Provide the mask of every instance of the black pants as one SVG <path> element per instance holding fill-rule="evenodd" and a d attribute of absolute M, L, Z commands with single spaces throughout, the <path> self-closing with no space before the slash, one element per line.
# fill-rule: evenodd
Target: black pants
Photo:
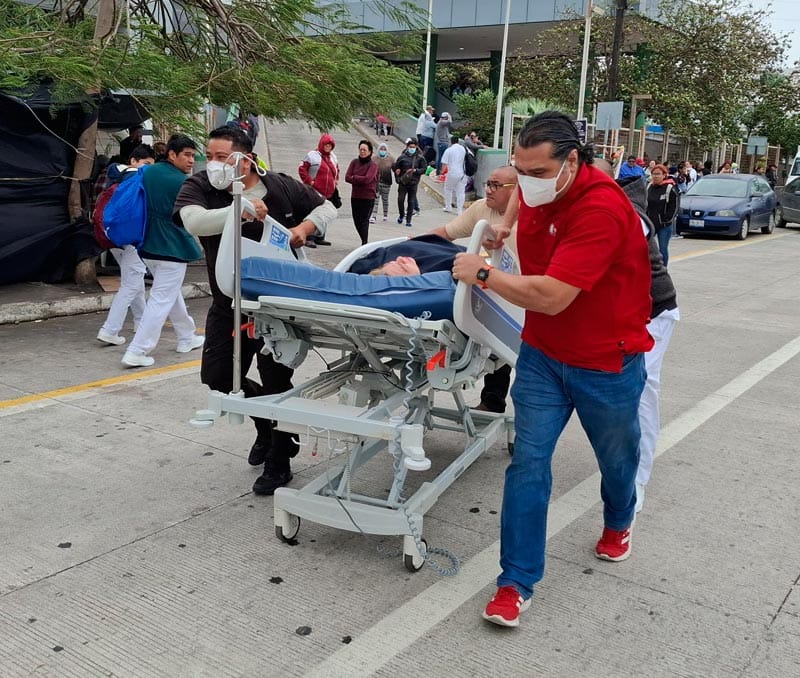
<path fill-rule="evenodd" d="M 399 216 L 405 217 L 405 223 L 411 223 L 413 212 L 416 206 L 416 197 L 418 185 L 417 182 L 409 185 L 398 184 L 398 208 Z M 408 198 L 406 207 L 406 197 Z"/>
<path fill-rule="evenodd" d="M 351 198 L 351 207 L 354 224 L 361 241 L 362 246 L 368 242 L 369 224 L 369 220 L 372 213 L 373 206 L 375 205 L 375 199 Z"/>
<path fill-rule="evenodd" d="M 510 385 L 511 366 L 506 364 L 502 366 L 492 373 L 486 374 L 484 378 L 484 387 L 481 392 L 481 402 L 490 412 L 504 413 L 506 408 L 506 401 Z"/>
<path fill-rule="evenodd" d="M 233 310 L 213 302 L 207 315 L 201 369 L 201 381 L 210 388 L 228 394 L 233 389 Z M 251 339 L 242 331 L 241 357 L 242 389 L 246 398 L 285 392 L 292 387 L 291 381 L 293 370 L 273 360 L 272 356 L 259 353 L 263 345 L 263 339 Z M 276 458 L 290 458 L 295 456 L 300 448 L 292 440 L 292 434 L 274 429 L 273 421 L 253 417 L 259 437 L 269 437 L 272 442 L 272 455 Z M 245 376 L 249 370 L 255 356 L 261 384 Z M 240 326 L 248 320 L 242 316 Z"/>

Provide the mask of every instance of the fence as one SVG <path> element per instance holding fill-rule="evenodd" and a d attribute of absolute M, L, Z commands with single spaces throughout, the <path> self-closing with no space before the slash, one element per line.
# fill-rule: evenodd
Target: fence
<path fill-rule="evenodd" d="M 653 159 L 670 166 L 684 160 L 703 163 L 710 159 L 714 172 L 725 162 L 736 162 L 741 173 L 752 173 L 758 165 L 765 167 L 774 163 L 779 169 L 779 176 L 783 177 L 794 156 L 779 146 L 768 146 L 767 151 L 756 156 L 747 153 L 747 143 L 743 141 L 733 144 L 723 142 L 718 146 L 710 149 L 697 143 L 693 144 L 691 139 L 676 136 L 667 132 L 659 132 L 635 129 L 632 135 L 629 128 L 605 131 L 596 129 L 596 125 L 590 124 L 587 131 L 587 143 L 593 143 L 597 154 L 610 160 L 612 155 L 622 148 L 625 155 Z M 513 148 L 513 141 L 529 116 L 512 115 L 507 112 L 505 120 L 504 149 Z"/>

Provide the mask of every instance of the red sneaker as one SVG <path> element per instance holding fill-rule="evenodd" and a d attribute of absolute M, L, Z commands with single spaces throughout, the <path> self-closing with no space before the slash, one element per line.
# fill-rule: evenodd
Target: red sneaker
<path fill-rule="evenodd" d="M 482 615 L 484 619 L 496 624 L 509 627 L 517 627 L 519 624 L 519 614 L 530 607 L 531 599 L 524 600 L 517 590 L 512 586 L 501 586 L 487 606 Z"/>
<path fill-rule="evenodd" d="M 620 531 L 614 530 L 604 527 L 602 535 L 596 546 L 595 553 L 596 557 L 600 559 L 617 562 L 625 560 L 630 556 L 631 550 L 631 527 Z"/>

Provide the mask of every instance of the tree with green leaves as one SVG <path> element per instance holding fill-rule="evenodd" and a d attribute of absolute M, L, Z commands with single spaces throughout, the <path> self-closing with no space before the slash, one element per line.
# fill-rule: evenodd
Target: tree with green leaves
<path fill-rule="evenodd" d="M 317 3 L 313 0 L 153 0 L 55 0 L 54 5 L 31 5 L 12 0 L 0 0 L 0 91 L 19 93 L 44 81 L 52 84 L 54 106 L 81 101 L 88 110 L 97 104 L 97 94 L 111 89 L 133 92 L 158 124 L 201 135 L 198 115 L 206 101 L 221 106 L 238 105 L 240 109 L 279 119 L 298 116 L 322 128 L 348 125 L 354 113 L 413 109 L 417 80 L 403 69 L 393 67 L 386 58 L 422 52 L 421 35 L 416 31 L 405 40 L 369 32 L 370 28 L 354 23 L 342 5 Z M 87 180 L 92 166 L 97 129 L 96 122 L 83 133 L 78 145 L 69 201 L 69 214 L 74 221 L 85 215 L 80 200 L 79 182 Z M 421 29 L 425 21 L 414 5 L 377 2 L 375 9 L 408 29 Z M 88 283 L 93 277 L 93 266 L 79 265 L 75 280 Z"/>
<path fill-rule="evenodd" d="M 745 129 L 745 137 L 752 135 L 766 136 L 772 144 L 781 146 L 790 154 L 794 154 L 800 144 L 800 88 L 792 82 L 792 78 L 786 74 L 773 71 L 766 71 L 760 76 L 758 89 L 754 93 L 750 103 L 742 115 L 742 123 Z"/>
<path fill-rule="evenodd" d="M 742 137 L 744 116 L 757 100 L 762 74 L 782 68 L 786 36 L 776 36 L 767 23 L 768 11 L 754 9 L 740 0 L 683 1 L 662 4 L 662 14 L 658 22 L 651 21 L 631 12 L 624 15 L 616 91 L 618 99 L 628 103 L 634 94 L 648 94 L 652 97 L 646 104 L 647 115 L 672 131 L 710 146 L 724 140 L 735 141 Z M 526 95 L 548 97 L 567 110 L 575 111 L 583 38 L 583 22 L 576 18 L 540 35 L 535 48 L 543 55 L 530 59 L 516 56 L 507 76 L 507 80 Z M 608 68 L 613 60 L 617 15 L 596 18 L 592 21 L 589 106 L 608 99 Z M 782 109 L 782 115 L 797 109 Z"/>
<path fill-rule="evenodd" d="M 323 128 L 346 125 L 355 111 L 412 109 L 418 82 L 404 70 L 391 66 L 387 58 L 422 53 L 421 37 L 417 32 L 404 42 L 384 34 L 358 32 L 372 30 L 351 21 L 341 5 L 317 3 L 313 0 L 185 0 L 178 4 L 165 0 L 103 0 L 96 5 L 85 0 L 58 0 L 54 11 L 9 0 L 0 0 L 0 90 L 15 90 L 45 78 L 53 80 L 55 101 L 74 101 L 93 91 L 121 88 L 136 92 L 157 120 L 190 128 L 204 101 L 223 106 L 231 104 L 279 119 L 298 115 Z M 413 5 L 380 3 L 377 8 L 408 29 L 420 28 L 424 22 Z"/>
<path fill-rule="evenodd" d="M 494 93 L 488 89 L 484 89 L 469 95 L 458 94 L 453 98 L 458 107 L 459 115 L 468 122 L 469 128 L 476 131 L 484 143 L 491 144 L 493 141 L 497 99 Z"/>

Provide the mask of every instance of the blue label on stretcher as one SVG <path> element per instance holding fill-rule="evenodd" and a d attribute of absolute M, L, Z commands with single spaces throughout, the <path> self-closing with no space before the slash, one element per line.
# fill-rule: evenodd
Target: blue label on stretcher
<path fill-rule="evenodd" d="M 500 267 L 499 267 L 501 271 L 509 273 L 514 273 L 514 258 L 508 251 L 504 249 L 501 258 Z"/>
<path fill-rule="evenodd" d="M 281 249 L 288 250 L 290 241 L 289 235 L 272 224 L 270 228 L 269 243 L 272 245 Z"/>

